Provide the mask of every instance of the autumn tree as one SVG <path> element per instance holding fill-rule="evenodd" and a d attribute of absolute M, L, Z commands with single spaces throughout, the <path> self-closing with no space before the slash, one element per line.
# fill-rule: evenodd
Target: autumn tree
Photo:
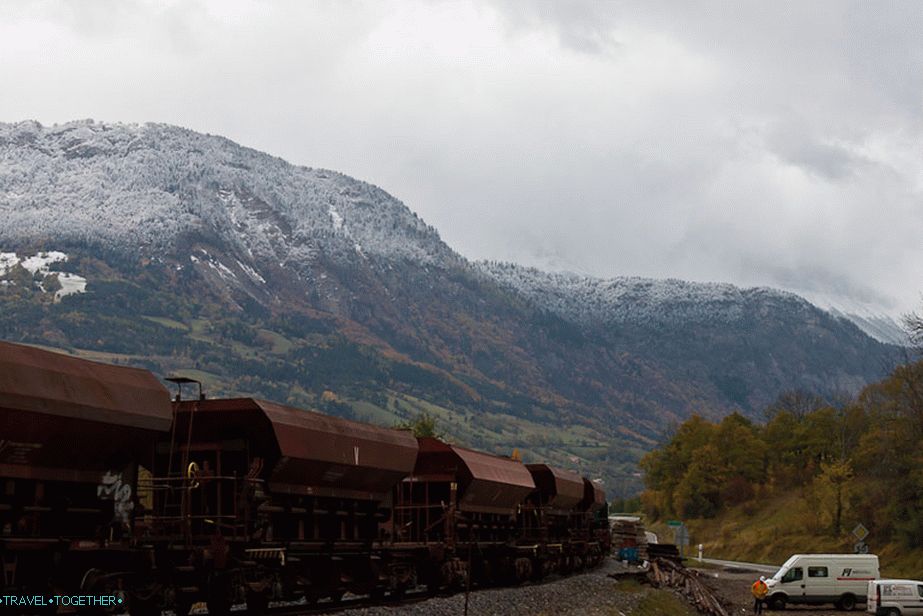
<path fill-rule="evenodd" d="M 649 491 L 644 498 L 645 506 L 651 514 L 657 513 L 672 514 L 678 512 L 674 499 L 676 490 L 693 460 L 694 453 L 709 444 L 716 429 L 715 425 L 698 415 L 694 415 L 677 429 L 676 434 L 663 448 L 649 452 L 642 458 L 640 465 L 645 474 L 645 483 Z"/>
<path fill-rule="evenodd" d="M 848 498 L 854 474 L 852 466 L 848 460 L 844 459 L 821 463 L 821 472 L 817 479 L 818 488 L 824 496 L 824 502 L 831 517 L 833 536 L 839 536 L 842 529 L 842 518 L 845 504 Z"/>
<path fill-rule="evenodd" d="M 904 327 L 912 343 L 916 346 L 919 351 L 923 352 L 923 315 L 913 312 L 903 316 L 903 321 Z"/>
<path fill-rule="evenodd" d="M 923 549 L 923 453 L 919 452 L 923 436 L 923 360 L 896 367 L 887 378 L 868 386 L 854 399 L 839 398 L 835 407 L 798 395 L 777 406 L 763 427 L 734 412 L 716 425 L 696 416 L 681 425 L 668 442 L 642 459 L 646 489 L 641 498 L 647 514 L 710 517 L 739 504 L 744 516 L 756 494 L 787 494 L 797 490 L 812 521 L 806 526 L 815 532 L 830 532 L 838 539 L 851 520 L 860 520 L 870 528 L 875 544 L 895 543 L 903 548 Z M 803 508 L 778 513 L 792 528 L 806 527 L 796 517 L 806 514 Z"/>
<path fill-rule="evenodd" d="M 751 421 L 735 411 L 723 419 L 716 430 L 712 440 L 719 449 L 719 460 L 722 467 L 722 474 L 729 477 L 738 476 L 749 482 L 763 482 L 764 476 L 766 445 L 758 436 L 755 427 Z"/>
<path fill-rule="evenodd" d="M 443 438 L 444 434 L 437 428 L 437 420 L 435 416 L 425 411 L 421 411 L 414 419 L 399 423 L 395 426 L 400 429 L 408 429 L 418 438 L 428 437 Z"/>
<path fill-rule="evenodd" d="M 675 500 L 677 512 L 684 517 L 713 517 L 721 507 L 721 492 L 725 477 L 724 473 L 725 469 L 720 462 L 721 452 L 716 445 L 709 443 L 693 452 L 690 463 L 681 477 L 675 490 Z"/>
<path fill-rule="evenodd" d="M 765 414 L 768 420 L 780 412 L 788 412 L 798 419 L 802 419 L 806 416 L 815 411 L 826 406 L 825 400 L 814 393 L 799 389 L 793 389 L 782 392 L 766 409 Z"/>

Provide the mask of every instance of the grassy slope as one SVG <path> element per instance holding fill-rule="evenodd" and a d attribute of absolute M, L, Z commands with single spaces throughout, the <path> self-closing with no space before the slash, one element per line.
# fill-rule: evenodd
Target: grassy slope
<path fill-rule="evenodd" d="M 643 437 L 615 429 L 598 418 L 584 422 L 571 405 L 510 391 L 505 384 L 461 381 L 453 373 L 414 361 L 368 338 L 369 333 L 335 320 L 303 315 L 289 317 L 259 313 L 250 315 L 223 308 L 222 298 L 207 293 L 159 292 L 163 288 L 182 289 L 196 281 L 163 279 L 163 271 L 145 270 L 120 273 L 94 258 L 75 259 L 74 265 L 93 277 L 91 291 L 57 303 L 35 286 L 0 287 L 0 338 L 39 344 L 93 360 L 148 368 L 161 378 L 177 374 L 200 380 L 208 396 L 255 396 L 390 427 L 426 411 L 437 419 L 437 427 L 450 442 L 507 456 L 517 449 L 525 461 L 544 461 L 595 478 L 603 478 L 608 494 L 628 495 L 641 487 L 636 465 L 648 443 Z"/>
<path fill-rule="evenodd" d="M 406 394 L 388 391 L 387 404 L 384 408 L 367 401 L 349 400 L 357 419 L 381 425 L 394 425 L 414 418 L 424 411 L 437 419 L 437 428 L 448 441 L 465 446 L 492 451 L 501 455 L 511 455 L 514 450 L 519 449 L 525 462 L 538 461 L 548 462 L 566 468 L 578 468 L 570 457 L 595 448 L 605 452 L 605 447 L 587 427 L 575 426 L 556 430 L 553 438 L 548 437 L 548 426 L 522 418 L 494 413 L 461 413 Z M 580 447 L 581 443 L 588 443 L 588 447 Z"/>
<path fill-rule="evenodd" d="M 671 592 L 666 590 L 652 589 L 641 601 L 636 609 L 631 612 L 631 616 L 697 616 L 698 612 Z"/>
<path fill-rule="evenodd" d="M 665 589 L 656 589 L 646 585 L 642 585 L 635 580 L 625 579 L 618 582 L 617 592 L 628 593 L 639 593 L 643 595 L 636 608 L 629 612 L 630 616 L 696 616 L 698 612 L 672 592 Z M 609 613 L 613 616 L 617 614 L 624 614 L 619 610 L 614 609 Z"/>
<path fill-rule="evenodd" d="M 597 472 L 582 467 L 583 460 L 599 460 L 606 453 L 608 443 L 588 427 L 577 425 L 559 426 L 551 430 L 547 424 L 516 416 L 486 411 L 476 413 L 471 410 L 447 407 L 400 392 L 385 390 L 385 405 L 357 398 L 349 391 L 332 391 L 337 400 L 351 407 L 357 420 L 384 426 L 391 426 L 413 419 L 424 411 L 437 418 L 437 427 L 448 441 L 461 445 L 507 455 L 518 449 L 526 462 L 541 461 L 580 471 L 589 476 L 596 476 Z M 262 339 L 259 345 L 248 345 L 238 340 L 219 339 L 210 329 L 209 321 L 194 318 L 187 324 L 159 317 L 140 315 L 143 319 L 169 329 L 180 331 L 187 337 L 216 348 L 223 348 L 232 358 L 257 359 L 273 356 L 283 358 L 296 342 L 304 344 L 305 340 L 292 340 L 279 333 L 264 329 L 259 330 Z M 161 376 L 178 374 L 202 381 L 204 390 L 211 395 L 253 395 L 257 392 L 239 391 L 228 376 L 195 368 L 195 361 L 190 358 L 162 357 L 158 363 L 166 370 Z M 73 348 L 69 351 L 79 356 L 98 361 L 132 364 L 151 356 L 111 353 Z M 629 463 L 623 462 L 609 466 L 624 475 L 632 474 L 634 467 Z M 305 400 L 292 403 L 307 407 L 314 396 L 306 392 Z"/>
<path fill-rule="evenodd" d="M 780 565 L 793 553 L 852 553 L 855 540 L 851 532 L 857 521 L 844 515 L 843 533 L 837 538 L 820 526 L 816 513 L 797 491 L 770 497 L 729 509 L 716 518 L 701 520 L 685 520 L 690 532 L 690 543 L 686 556 L 693 555 L 698 543 L 703 543 L 705 557 Z M 879 555 L 882 575 L 888 577 L 908 577 L 916 579 L 923 577 L 923 550 L 908 551 L 892 544 L 877 544 L 869 537 L 870 551 Z M 666 542 L 673 541 L 673 532 L 663 523 L 652 524 L 652 529 Z"/>

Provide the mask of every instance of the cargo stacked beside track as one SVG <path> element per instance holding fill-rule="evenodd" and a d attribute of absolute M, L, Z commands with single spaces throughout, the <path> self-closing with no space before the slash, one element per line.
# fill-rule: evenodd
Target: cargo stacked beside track
<path fill-rule="evenodd" d="M 605 498 L 599 487 L 579 475 L 542 464 L 529 464 L 460 447 L 432 438 L 415 438 L 410 432 L 378 427 L 250 398 L 171 400 L 167 390 L 147 371 L 101 364 L 0 341 L 0 557 L 4 595 L 71 593 L 117 594 L 124 601 L 116 608 L 142 616 L 167 608 L 185 616 L 195 602 L 206 602 L 210 614 L 227 614 L 234 603 L 246 603 L 251 613 L 261 613 L 272 600 L 338 601 L 346 593 L 396 597 L 423 584 L 432 590 L 524 582 L 553 572 L 566 573 L 598 564 L 610 548 Z"/>

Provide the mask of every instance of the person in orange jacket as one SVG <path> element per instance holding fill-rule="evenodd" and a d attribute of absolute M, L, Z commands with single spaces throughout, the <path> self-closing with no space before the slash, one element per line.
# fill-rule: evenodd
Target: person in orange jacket
<path fill-rule="evenodd" d="M 754 614 L 761 614 L 764 600 L 768 592 L 768 587 L 765 581 L 765 577 L 761 575 L 758 580 L 754 582 L 751 588 L 751 591 L 754 597 Z"/>

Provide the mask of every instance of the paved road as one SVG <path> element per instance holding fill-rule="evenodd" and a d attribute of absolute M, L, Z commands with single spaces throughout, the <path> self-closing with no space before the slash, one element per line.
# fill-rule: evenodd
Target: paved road
<path fill-rule="evenodd" d="M 731 568 L 745 569 L 755 571 L 761 574 L 771 575 L 779 571 L 780 565 L 772 565 L 723 560 L 703 558 L 701 562 Z M 698 559 L 696 558 L 689 558 L 687 562 L 687 566 L 694 566 Z"/>

